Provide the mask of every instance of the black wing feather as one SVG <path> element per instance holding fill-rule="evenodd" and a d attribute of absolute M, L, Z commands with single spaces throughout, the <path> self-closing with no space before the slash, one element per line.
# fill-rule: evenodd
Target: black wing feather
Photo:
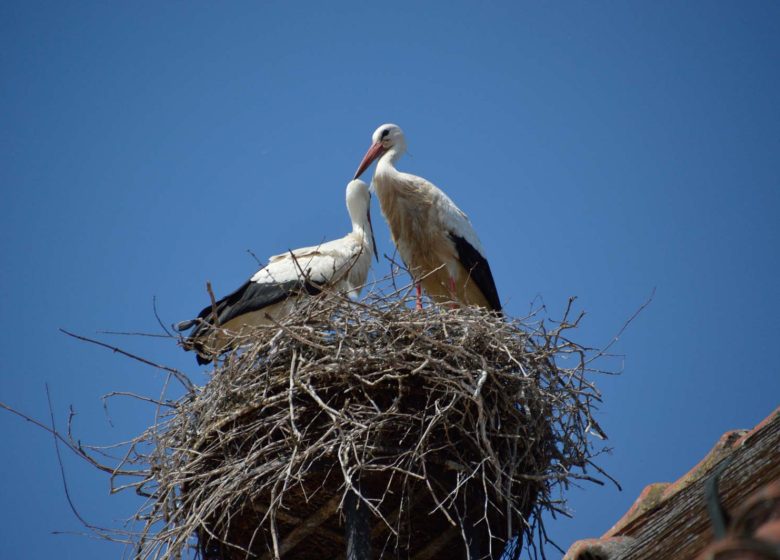
<path fill-rule="evenodd" d="M 179 330 L 186 330 L 197 325 L 185 343 L 199 352 L 196 357 L 199 364 L 205 364 L 211 362 L 210 358 L 201 356 L 199 338 L 207 334 L 214 324 L 214 307 L 220 326 L 239 316 L 259 310 L 284 300 L 291 296 L 302 293 L 310 295 L 317 295 L 321 290 L 321 286 L 309 280 L 298 279 L 287 282 L 273 283 L 259 283 L 249 280 L 236 290 L 215 302 L 215 306 L 207 305 L 198 315 L 197 319 L 180 323 Z"/>
<path fill-rule="evenodd" d="M 276 283 L 258 283 L 250 280 L 246 282 L 239 288 L 230 294 L 217 301 L 215 305 L 219 324 L 223 325 L 231 320 L 244 314 L 254 312 L 284 300 L 293 295 L 301 293 L 315 295 L 322 290 L 318 285 L 310 281 L 298 280 Z M 198 336 L 200 330 L 205 326 L 213 324 L 213 307 L 209 304 L 198 315 L 199 325 L 192 334 L 193 338 Z"/>
<path fill-rule="evenodd" d="M 458 253 L 458 257 L 463 266 L 469 272 L 471 280 L 475 282 L 485 297 L 492 310 L 497 311 L 501 311 L 501 305 L 497 290 L 490 268 L 489 264 L 485 257 L 464 238 L 449 231 L 449 237 L 454 243 Z"/>

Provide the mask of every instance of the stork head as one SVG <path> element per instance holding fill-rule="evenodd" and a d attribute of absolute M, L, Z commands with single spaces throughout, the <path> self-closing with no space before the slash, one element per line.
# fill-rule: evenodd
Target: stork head
<path fill-rule="evenodd" d="M 353 223 L 353 228 L 357 225 L 363 229 L 365 234 L 370 236 L 374 256 L 378 262 L 378 257 L 375 239 L 371 222 L 370 209 L 370 194 L 368 186 L 365 182 L 355 179 L 348 183 L 346 191 L 346 200 L 348 211 Z"/>
<path fill-rule="evenodd" d="M 372 136 L 372 144 L 361 162 L 355 175 L 357 179 L 376 159 L 381 157 L 388 152 L 394 152 L 393 160 L 404 153 L 406 149 L 406 144 L 403 132 L 399 126 L 394 124 L 384 124 L 376 129 Z"/>

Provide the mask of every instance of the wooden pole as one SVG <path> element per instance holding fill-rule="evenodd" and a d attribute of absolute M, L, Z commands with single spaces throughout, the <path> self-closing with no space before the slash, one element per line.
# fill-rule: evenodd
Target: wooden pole
<path fill-rule="evenodd" d="M 371 560 L 372 557 L 371 552 L 369 513 L 367 506 L 361 502 L 357 495 L 349 489 L 344 500 L 345 526 L 346 538 L 346 556 L 347 560 Z"/>

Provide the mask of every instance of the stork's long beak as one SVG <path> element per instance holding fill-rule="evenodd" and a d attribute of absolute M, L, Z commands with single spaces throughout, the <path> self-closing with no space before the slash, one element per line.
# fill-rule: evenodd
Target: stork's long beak
<path fill-rule="evenodd" d="M 386 148 L 380 142 L 376 142 L 369 148 L 359 166 L 353 179 L 357 179 L 373 162 L 376 159 L 386 151 Z"/>

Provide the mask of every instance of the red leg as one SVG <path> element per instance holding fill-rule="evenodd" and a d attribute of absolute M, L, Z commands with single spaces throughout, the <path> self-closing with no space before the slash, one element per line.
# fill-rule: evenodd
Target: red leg
<path fill-rule="evenodd" d="M 421 310 L 422 308 L 422 293 L 421 286 L 419 282 L 416 282 L 415 286 L 416 288 L 416 309 Z"/>
<path fill-rule="evenodd" d="M 451 305 L 453 309 L 456 309 L 458 306 L 456 302 L 457 300 L 457 291 L 454 277 L 449 276 L 449 284 L 450 296 L 453 303 Z"/>

